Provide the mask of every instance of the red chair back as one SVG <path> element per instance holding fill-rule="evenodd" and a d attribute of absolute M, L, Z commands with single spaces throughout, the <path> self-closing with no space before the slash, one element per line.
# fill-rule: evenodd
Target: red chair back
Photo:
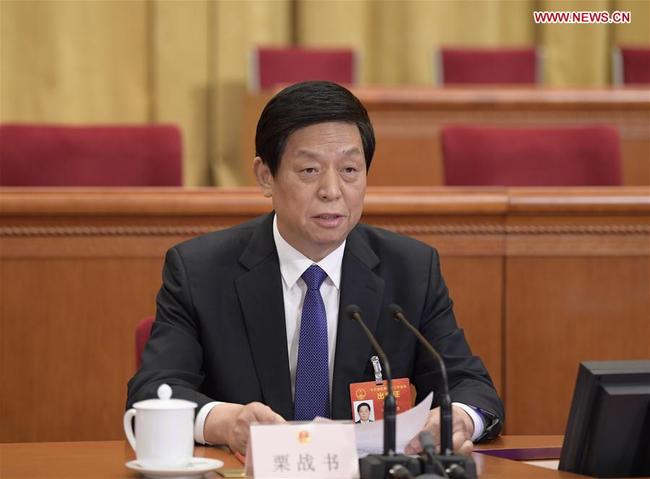
<path fill-rule="evenodd" d="M 0 125 L 0 186 L 182 186 L 182 155 L 180 130 L 175 126 L 65 126 L 14 124 Z"/>
<path fill-rule="evenodd" d="M 445 85 L 454 84 L 534 84 L 538 82 L 538 64 L 536 48 L 505 49 L 467 48 L 443 48 L 440 52 L 440 63 L 441 83 Z"/>
<path fill-rule="evenodd" d="M 147 341 L 150 336 L 153 323 L 155 318 L 153 317 L 148 317 L 141 320 L 136 327 L 135 336 L 136 369 L 139 369 L 141 367 L 142 359 L 142 354 Z"/>
<path fill-rule="evenodd" d="M 622 68 L 622 82 L 625 84 L 650 84 L 650 48 L 620 48 Z"/>
<path fill-rule="evenodd" d="M 578 128 L 506 129 L 455 126 L 442 129 L 442 143 L 445 184 L 452 186 L 470 185 L 517 186 L 551 186 L 621 185 L 621 168 L 619 136 L 615 128 L 603 126 Z"/>
<path fill-rule="evenodd" d="M 251 84 L 252 90 L 268 90 L 279 84 L 286 84 L 312 80 L 325 80 L 348 85 L 356 84 L 356 55 L 352 49 L 342 49 L 332 48 L 328 49 L 304 48 L 261 47 L 254 51 Z"/>

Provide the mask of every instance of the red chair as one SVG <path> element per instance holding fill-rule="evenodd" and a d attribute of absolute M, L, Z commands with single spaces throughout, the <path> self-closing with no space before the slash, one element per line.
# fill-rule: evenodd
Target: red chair
<path fill-rule="evenodd" d="M 457 84 L 532 84 L 541 83 L 541 79 L 537 49 L 531 48 L 494 49 L 488 48 L 442 48 L 437 59 L 440 83 L 444 85 Z"/>
<path fill-rule="evenodd" d="M 334 48 L 260 47 L 253 51 L 251 73 L 251 86 L 252 91 L 267 90 L 279 84 L 286 84 L 312 80 L 324 80 L 351 85 L 357 83 L 357 60 L 355 52 L 351 49 L 345 48 Z"/>
<path fill-rule="evenodd" d="M 182 186 L 182 151 L 180 130 L 175 126 L 65 126 L 18 124 L 0 125 L 0 186 Z"/>
<path fill-rule="evenodd" d="M 622 47 L 614 50 L 612 66 L 613 70 L 613 82 L 617 85 L 642 84 L 650 84 L 650 48 L 642 48 Z"/>
<path fill-rule="evenodd" d="M 452 186 L 470 185 L 517 186 L 552 186 L 621 185 L 621 168 L 619 136 L 615 128 L 604 126 L 576 128 L 512 129 L 453 126 L 442 129 L 443 160 L 445 184 Z"/>
<path fill-rule="evenodd" d="M 141 367 L 142 359 L 142 354 L 147 341 L 150 336 L 153 323 L 155 318 L 153 317 L 148 317 L 141 320 L 136 327 L 135 338 L 136 369 L 139 369 Z"/>

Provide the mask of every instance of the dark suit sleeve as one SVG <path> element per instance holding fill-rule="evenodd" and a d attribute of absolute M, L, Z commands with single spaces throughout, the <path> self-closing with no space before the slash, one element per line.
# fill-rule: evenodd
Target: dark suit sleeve
<path fill-rule="evenodd" d="M 182 258 L 176 248 L 172 248 L 167 253 L 163 270 L 163 283 L 157 297 L 157 311 L 150 338 L 146 345 L 142 359 L 142 367 L 128 383 L 128 391 L 127 408 L 137 401 L 157 397 L 157 388 L 165 382 L 172 387 L 172 397 L 193 401 L 198 404 L 197 413 L 203 405 L 213 400 L 198 391 L 204 380 L 202 369 L 203 354 L 189 282 Z"/>
<path fill-rule="evenodd" d="M 451 399 L 480 409 L 486 419 L 485 424 L 486 430 L 479 440 L 491 438 L 499 434 L 504 420 L 504 408 L 491 379 L 480 358 L 473 355 L 462 330 L 457 325 L 453 312 L 453 304 L 441 273 L 438 254 L 433 248 L 430 260 L 430 283 L 428 287 L 426 302 L 421 317 L 419 328 L 421 332 L 441 355 L 446 365 Z M 442 391 L 442 383 L 439 368 L 426 350 L 418 346 L 413 381 L 418 393 L 418 402 L 430 391 Z M 434 403 L 438 404 L 434 396 Z"/>

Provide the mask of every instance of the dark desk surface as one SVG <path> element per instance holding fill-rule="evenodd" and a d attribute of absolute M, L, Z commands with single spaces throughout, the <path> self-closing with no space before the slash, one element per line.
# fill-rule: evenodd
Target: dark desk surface
<path fill-rule="evenodd" d="M 99 442 L 17 443 L 0 444 L 0 476 L 4 479 L 29 478 L 47 478 L 86 479 L 99 478 L 110 479 L 139 477 L 139 475 L 127 469 L 124 464 L 135 457 L 126 441 L 104 441 Z M 577 476 L 523 463 L 482 454 L 474 453 L 481 478 L 568 478 Z M 505 436 L 476 449 L 555 447 L 561 446 L 562 436 Z M 209 457 L 223 460 L 226 468 L 238 468 L 242 467 L 236 458 L 226 450 L 217 448 L 196 447 L 195 456 Z"/>

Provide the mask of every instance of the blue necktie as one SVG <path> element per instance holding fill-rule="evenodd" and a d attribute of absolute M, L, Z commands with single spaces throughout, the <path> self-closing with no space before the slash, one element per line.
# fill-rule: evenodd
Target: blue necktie
<path fill-rule="evenodd" d="M 295 420 L 311 420 L 318 416 L 330 418 L 327 320 L 324 304 L 320 291 L 320 287 L 327 275 L 318 265 L 312 265 L 303 273 L 302 277 L 308 288 L 304 301 L 300 328 L 298 357 L 295 384 L 295 403 L 294 416 Z"/>

